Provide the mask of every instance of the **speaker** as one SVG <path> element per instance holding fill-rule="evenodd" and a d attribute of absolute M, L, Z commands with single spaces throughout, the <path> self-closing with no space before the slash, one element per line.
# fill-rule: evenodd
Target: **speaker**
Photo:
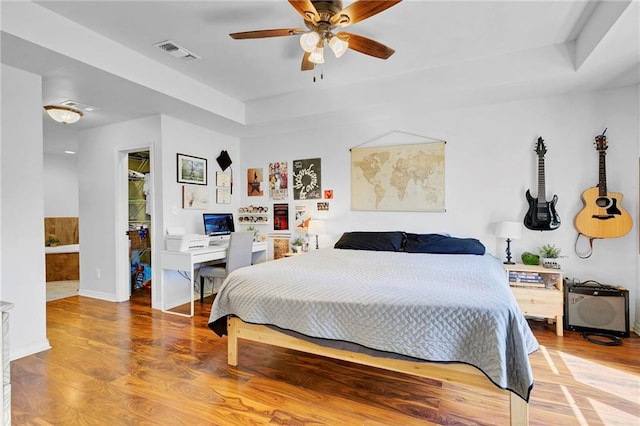
<path fill-rule="evenodd" d="M 564 328 L 571 331 L 582 331 L 603 333 L 621 337 L 629 337 L 630 333 L 629 326 L 629 294 L 627 289 L 586 282 L 579 284 L 569 284 L 564 286 Z"/>

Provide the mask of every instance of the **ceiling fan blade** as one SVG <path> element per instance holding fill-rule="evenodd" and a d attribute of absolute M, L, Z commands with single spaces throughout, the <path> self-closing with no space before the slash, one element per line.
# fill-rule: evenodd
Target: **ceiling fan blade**
<path fill-rule="evenodd" d="M 318 21 L 320 17 L 313 3 L 309 0 L 289 0 L 289 2 L 304 19 L 305 21 L 316 22 Z"/>
<path fill-rule="evenodd" d="M 301 71 L 306 71 L 313 70 L 315 66 L 315 64 L 309 60 L 310 52 L 305 52 L 302 59 L 301 67 Z"/>
<path fill-rule="evenodd" d="M 349 42 L 348 48 L 359 52 L 368 55 L 382 59 L 387 59 L 396 51 L 378 42 L 356 34 L 341 32 L 336 35 L 342 40 Z"/>
<path fill-rule="evenodd" d="M 266 38 L 273 37 L 290 36 L 300 34 L 307 32 L 303 29 L 299 28 L 286 28 L 282 29 L 275 29 L 263 30 L 249 31 L 234 33 L 229 34 L 231 38 L 236 39 L 247 39 Z"/>
<path fill-rule="evenodd" d="M 377 14 L 393 6 L 402 1 L 403 0 L 359 0 L 334 15 L 331 19 L 331 24 L 343 27 L 354 24 Z"/>

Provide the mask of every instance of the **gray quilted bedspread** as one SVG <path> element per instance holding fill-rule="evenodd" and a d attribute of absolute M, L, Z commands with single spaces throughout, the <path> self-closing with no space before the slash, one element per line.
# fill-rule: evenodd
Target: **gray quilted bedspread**
<path fill-rule="evenodd" d="M 492 256 L 424 254 L 346 250 L 326 248 L 303 255 L 259 264 L 235 271 L 226 279 L 213 304 L 209 320 L 209 327 L 221 335 L 226 332 L 226 316 L 234 315 L 246 322 L 271 325 L 308 336 L 355 343 L 364 347 L 429 361 L 466 363 L 479 368 L 497 387 L 510 390 L 527 401 L 533 384 L 533 377 L 528 355 L 536 350 L 538 345 L 509 288 L 505 273 L 499 260 Z"/>

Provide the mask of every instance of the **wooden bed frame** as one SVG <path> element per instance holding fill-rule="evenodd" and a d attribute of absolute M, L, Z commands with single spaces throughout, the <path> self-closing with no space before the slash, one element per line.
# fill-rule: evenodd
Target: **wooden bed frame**
<path fill-rule="evenodd" d="M 498 388 L 479 370 L 469 365 L 420 362 L 416 362 L 377 357 L 364 354 L 321 346 L 277 331 L 266 326 L 246 323 L 236 317 L 229 316 L 227 320 L 228 344 L 228 365 L 238 366 L 238 339 L 243 339 L 322 356 L 403 373 L 464 385 L 485 390 L 499 394 L 509 393 L 510 409 L 510 425 L 515 426 L 529 425 L 528 403 L 512 392 Z"/>

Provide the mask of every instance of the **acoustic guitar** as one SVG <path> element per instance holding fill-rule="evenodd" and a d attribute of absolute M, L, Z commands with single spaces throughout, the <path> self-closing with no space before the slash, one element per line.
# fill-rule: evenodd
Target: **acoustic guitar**
<path fill-rule="evenodd" d="M 583 191 L 582 198 L 585 207 L 575 217 L 575 226 L 580 233 L 591 238 L 615 238 L 623 236 L 632 229 L 632 218 L 621 206 L 623 194 L 614 192 L 608 192 L 606 181 L 605 155 L 608 147 L 605 134 L 606 128 L 602 135 L 595 136 L 595 146 L 599 154 L 599 182 L 597 186 Z"/>
<path fill-rule="evenodd" d="M 532 197 L 529 190 L 526 191 L 526 198 L 529 204 L 529 208 L 524 219 L 524 224 L 528 229 L 544 231 L 557 229 L 560 225 L 560 219 L 555 207 L 558 199 L 555 194 L 550 202 L 546 202 L 545 175 L 545 168 L 544 157 L 547 151 L 543 139 L 539 136 L 536 146 L 535 151 L 538 157 L 538 187 L 537 198 Z"/>

